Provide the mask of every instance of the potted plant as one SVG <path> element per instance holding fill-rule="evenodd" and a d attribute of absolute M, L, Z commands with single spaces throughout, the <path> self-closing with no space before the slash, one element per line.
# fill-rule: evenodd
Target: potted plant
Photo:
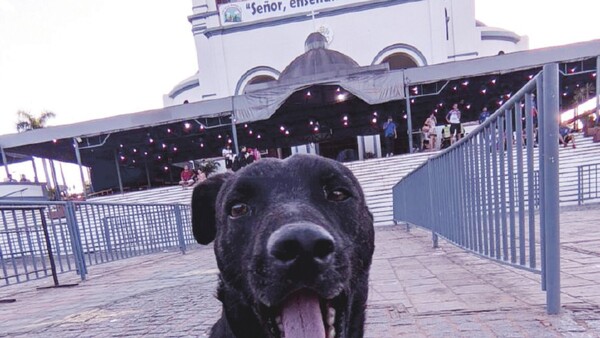
<path fill-rule="evenodd" d="M 197 166 L 198 170 L 205 174 L 206 177 L 218 171 L 219 167 L 220 167 L 220 163 L 214 160 L 203 160 L 198 163 L 196 163 L 196 168 Z"/>

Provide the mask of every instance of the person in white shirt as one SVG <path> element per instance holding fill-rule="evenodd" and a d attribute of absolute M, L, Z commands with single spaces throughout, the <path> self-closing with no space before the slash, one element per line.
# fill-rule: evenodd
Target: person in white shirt
<path fill-rule="evenodd" d="M 461 113 L 459 109 L 458 108 L 458 104 L 454 103 L 451 110 L 450 110 L 446 116 L 446 120 L 450 125 L 450 132 L 452 136 L 454 136 L 456 132 L 456 136 L 455 140 L 457 141 L 460 140 L 461 136 L 461 123 L 460 121 L 461 117 Z"/>

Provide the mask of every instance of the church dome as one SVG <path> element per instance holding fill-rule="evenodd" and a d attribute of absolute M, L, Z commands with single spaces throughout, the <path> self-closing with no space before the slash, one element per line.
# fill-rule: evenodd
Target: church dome
<path fill-rule="evenodd" d="M 328 72 L 332 72 L 351 69 L 359 67 L 359 65 L 351 58 L 337 51 L 327 49 L 327 39 L 320 33 L 316 32 L 310 34 L 305 41 L 305 48 L 306 52 L 295 59 L 283 70 L 279 77 L 279 81 L 284 81 L 306 76 L 315 75 Z"/>

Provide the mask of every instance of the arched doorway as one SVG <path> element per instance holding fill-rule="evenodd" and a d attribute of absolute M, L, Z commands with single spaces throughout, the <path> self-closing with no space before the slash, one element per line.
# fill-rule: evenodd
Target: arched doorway
<path fill-rule="evenodd" d="M 401 69 L 413 68 L 418 66 L 417 62 L 409 55 L 405 53 L 399 52 L 400 53 L 395 53 L 388 56 L 383 59 L 381 63 L 388 63 L 390 70 Z"/>
<path fill-rule="evenodd" d="M 268 82 L 277 80 L 275 78 L 269 75 L 261 75 L 257 76 L 248 81 L 247 85 L 252 84 L 256 84 Z"/>

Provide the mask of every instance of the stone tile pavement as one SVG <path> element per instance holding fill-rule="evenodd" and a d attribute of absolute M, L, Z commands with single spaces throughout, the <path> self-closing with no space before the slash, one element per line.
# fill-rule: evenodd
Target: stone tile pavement
<path fill-rule="evenodd" d="M 545 293 L 541 291 L 539 275 L 490 261 L 465 252 L 443 241 L 438 249 L 431 248 L 430 233 L 413 227 L 408 233 L 403 226 L 378 227 L 376 233 L 376 250 L 372 269 L 365 337 L 600 337 L 600 205 L 572 208 L 561 209 L 562 287 L 562 313 L 554 316 L 545 315 Z M 213 295 L 218 277 L 212 247 L 192 247 L 185 256 L 176 251 L 166 252 L 90 267 L 88 279 L 73 287 L 37 289 L 38 286 L 50 285 L 51 279 L 0 288 L 0 299 L 17 299 L 12 303 L 0 303 L 0 337 L 205 337 L 211 325 L 220 316 L 220 305 Z M 59 275 L 61 283 L 78 282 L 74 274 Z"/>

